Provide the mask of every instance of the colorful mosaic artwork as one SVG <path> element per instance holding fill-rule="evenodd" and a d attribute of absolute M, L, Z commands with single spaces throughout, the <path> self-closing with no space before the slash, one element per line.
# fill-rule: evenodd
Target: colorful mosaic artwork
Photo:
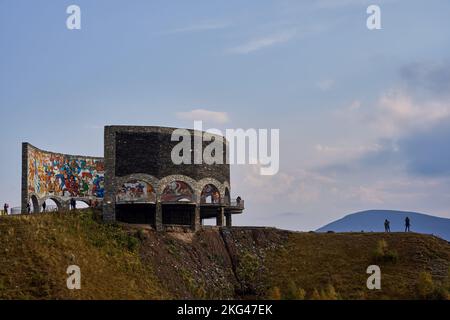
<path fill-rule="evenodd" d="M 124 184 L 122 186 L 119 190 L 116 196 L 116 203 L 127 203 L 131 202 L 136 203 L 156 203 L 156 195 L 152 186 L 146 182 L 140 181 L 134 180 L 136 181 L 131 181 Z"/>
<path fill-rule="evenodd" d="M 214 185 L 208 184 L 203 189 L 201 195 L 201 203 L 211 203 L 215 204 L 220 203 L 220 194 L 218 190 Z"/>
<path fill-rule="evenodd" d="M 104 198 L 104 161 L 99 159 L 76 157 L 45 152 L 32 148 L 28 148 L 28 192 L 36 194 L 39 197 L 52 196 L 67 197 L 89 197 Z"/>
<path fill-rule="evenodd" d="M 194 197 L 193 192 L 189 185 L 184 182 L 180 181 L 173 181 L 165 188 L 161 197 L 161 201 L 164 202 L 172 202 L 183 201 L 190 202 L 194 201 Z"/>

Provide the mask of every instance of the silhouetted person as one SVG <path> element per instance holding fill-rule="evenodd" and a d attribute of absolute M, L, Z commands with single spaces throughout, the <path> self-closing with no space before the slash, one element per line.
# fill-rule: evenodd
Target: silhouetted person
<path fill-rule="evenodd" d="M 31 208 L 30 203 L 27 203 L 27 213 L 30 214 L 31 212 Z"/>
<path fill-rule="evenodd" d="M 241 198 L 239 195 L 236 199 L 236 203 L 239 208 L 241 202 Z"/>
<path fill-rule="evenodd" d="M 390 221 L 386 219 L 385 220 L 384 224 L 385 230 L 385 232 L 390 232 Z"/>
<path fill-rule="evenodd" d="M 406 217 L 405 220 L 405 232 L 410 232 L 410 221 L 409 217 Z"/>
<path fill-rule="evenodd" d="M 76 209 L 76 201 L 72 198 L 71 197 L 70 203 L 71 209 L 74 210 Z"/>
<path fill-rule="evenodd" d="M 46 204 L 44 201 L 42 205 L 43 212 L 46 212 Z"/>
<path fill-rule="evenodd" d="M 8 214 L 8 210 L 9 206 L 6 202 L 4 205 L 4 212 L 7 216 Z"/>

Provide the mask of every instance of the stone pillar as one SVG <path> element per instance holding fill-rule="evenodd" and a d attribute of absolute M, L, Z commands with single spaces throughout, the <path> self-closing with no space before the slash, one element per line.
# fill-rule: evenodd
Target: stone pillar
<path fill-rule="evenodd" d="M 161 202 L 157 201 L 156 203 L 155 218 L 155 228 L 157 231 L 161 231 L 163 230 L 162 217 L 162 206 Z"/>
<path fill-rule="evenodd" d="M 22 146 L 22 169 L 21 190 L 21 212 L 22 214 L 27 213 L 27 205 L 29 200 L 28 196 L 28 181 L 27 177 L 28 173 L 28 143 L 23 143 Z"/>
<path fill-rule="evenodd" d="M 61 202 L 58 206 L 58 204 L 57 202 L 58 208 L 58 210 L 61 211 L 66 212 L 64 211 L 69 211 L 70 209 L 70 203 L 68 201 L 65 201 Z"/>
<path fill-rule="evenodd" d="M 194 231 L 198 231 L 199 230 L 201 225 L 200 210 L 200 205 L 196 204 L 194 212 L 194 216 L 193 223 L 192 227 Z"/>
<path fill-rule="evenodd" d="M 106 222 L 111 223 L 115 221 L 115 212 L 116 200 L 115 195 L 117 188 L 115 184 L 115 153 L 116 135 L 113 129 L 109 127 L 105 127 L 104 134 L 104 165 L 105 163 L 104 188 L 105 190 L 103 202 L 103 220 Z"/>
<path fill-rule="evenodd" d="M 218 210 L 216 218 L 216 225 L 220 227 L 222 227 L 224 224 L 224 207 L 220 207 Z"/>
<path fill-rule="evenodd" d="M 232 227 L 232 215 L 229 211 L 228 214 L 227 212 L 225 216 L 226 218 L 226 226 L 228 227 Z"/>

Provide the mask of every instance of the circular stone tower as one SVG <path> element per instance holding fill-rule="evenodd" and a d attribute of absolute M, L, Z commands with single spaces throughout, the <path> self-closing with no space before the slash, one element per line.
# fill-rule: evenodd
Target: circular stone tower
<path fill-rule="evenodd" d="M 160 127 L 126 126 L 106 126 L 105 131 L 105 174 L 104 217 L 105 221 L 120 221 L 130 223 L 149 224 L 158 230 L 167 230 L 181 228 L 198 229 L 204 219 L 215 218 L 218 226 L 231 226 L 231 215 L 243 212 L 243 201 L 231 201 L 230 196 L 230 168 L 226 156 L 227 144 L 224 137 L 194 130 Z M 202 157 L 209 154 L 216 160 L 213 164 Z M 213 143 L 215 147 L 211 153 Z"/>

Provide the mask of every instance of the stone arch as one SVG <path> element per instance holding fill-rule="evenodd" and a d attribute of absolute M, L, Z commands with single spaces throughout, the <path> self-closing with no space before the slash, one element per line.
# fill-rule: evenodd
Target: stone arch
<path fill-rule="evenodd" d="M 219 193 L 219 196 L 221 200 L 223 199 L 224 189 L 224 185 L 217 180 L 212 178 L 206 178 L 199 180 L 197 183 L 198 187 L 197 190 L 197 200 L 198 198 L 201 203 L 201 197 L 204 190 L 206 186 L 211 185 L 217 189 Z"/>
<path fill-rule="evenodd" d="M 89 207 L 91 207 L 93 202 L 93 200 L 89 198 L 75 197 L 72 199 L 75 200 L 76 204 L 77 202 L 81 202 L 85 204 Z M 76 205 L 77 210 L 79 208 L 77 204 Z"/>
<path fill-rule="evenodd" d="M 190 185 L 183 181 L 178 180 L 174 180 L 169 183 L 163 191 L 160 197 L 162 203 L 166 202 L 179 202 L 196 203 L 196 197 L 195 192 Z"/>
<path fill-rule="evenodd" d="M 150 175 L 144 174 L 132 174 L 127 176 L 116 178 L 116 182 L 115 184 L 116 188 L 114 197 L 116 204 L 118 201 L 117 199 L 119 191 L 122 187 L 128 183 L 135 183 L 142 182 L 148 185 L 146 189 L 147 192 L 149 186 L 152 190 L 150 195 L 149 193 L 147 201 L 144 201 L 145 202 L 155 203 L 157 199 L 157 192 L 159 183 L 158 179 Z M 142 199 L 136 199 L 136 201 L 143 201 Z M 127 198 L 125 194 L 125 198 Z"/>
<path fill-rule="evenodd" d="M 139 180 L 147 183 L 151 185 L 155 191 L 156 192 L 157 192 L 159 183 L 159 180 L 155 177 L 151 175 L 139 173 L 135 174 L 131 174 L 126 176 L 120 177 L 116 177 L 115 185 L 118 187 L 131 180 Z"/>
<path fill-rule="evenodd" d="M 40 211 L 40 206 L 39 199 L 35 193 L 30 194 L 28 204 L 30 200 L 31 201 L 31 205 L 32 207 L 33 213 L 39 213 Z"/>
<path fill-rule="evenodd" d="M 203 204 L 220 204 L 221 202 L 221 198 L 219 190 L 215 185 L 211 184 L 207 184 L 203 189 L 201 193 L 200 199 L 200 203 Z"/>
<path fill-rule="evenodd" d="M 75 200 L 76 201 L 84 202 L 84 203 L 89 205 L 89 203 L 91 200 L 91 198 L 79 197 L 72 197 L 71 199 Z"/>
<path fill-rule="evenodd" d="M 55 196 L 46 196 L 40 200 L 39 207 L 40 209 L 42 206 L 42 205 L 45 201 L 50 199 L 51 200 L 56 204 L 58 212 L 59 211 L 60 211 L 67 208 L 68 207 L 66 201 L 65 201 L 59 197 Z"/>
<path fill-rule="evenodd" d="M 186 183 L 191 189 L 192 190 L 193 198 L 193 202 L 198 203 L 199 199 L 198 194 L 198 183 L 193 179 L 187 176 L 183 175 L 172 175 L 164 177 L 160 180 L 158 185 L 157 192 L 157 201 L 161 201 L 161 198 L 165 189 L 171 182 L 178 181 Z"/>

